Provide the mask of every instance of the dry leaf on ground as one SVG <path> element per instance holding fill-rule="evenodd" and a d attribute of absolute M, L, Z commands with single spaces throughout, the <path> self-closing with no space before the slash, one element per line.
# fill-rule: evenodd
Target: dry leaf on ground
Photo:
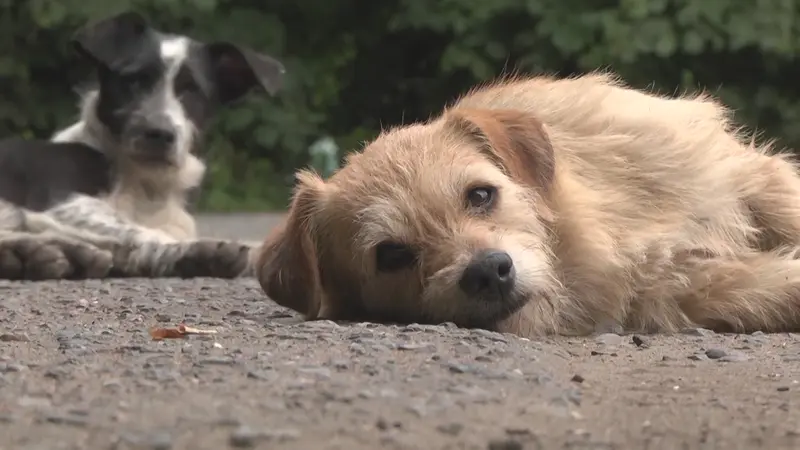
<path fill-rule="evenodd" d="M 190 327 L 180 323 L 177 327 L 171 328 L 167 328 L 155 327 L 150 329 L 149 332 L 153 340 L 172 339 L 178 339 L 183 338 L 188 335 L 198 334 L 199 335 L 216 334 L 217 330 L 207 330 Z"/>

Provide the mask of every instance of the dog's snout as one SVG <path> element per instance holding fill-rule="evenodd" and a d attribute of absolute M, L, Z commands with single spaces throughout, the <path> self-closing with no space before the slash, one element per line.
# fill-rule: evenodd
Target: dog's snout
<path fill-rule="evenodd" d="M 488 298 L 495 298 L 500 299 L 509 293 L 513 287 L 515 279 L 515 270 L 512 259 L 508 253 L 498 250 L 486 250 L 475 255 L 464 270 L 459 281 L 460 288 L 467 294 L 471 296 L 478 295 L 484 295 Z"/>
<path fill-rule="evenodd" d="M 143 130 L 143 137 L 149 142 L 155 145 L 165 147 L 170 146 L 175 142 L 176 136 L 174 131 L 166 127 L 157 127 L 148 127 Z"/>

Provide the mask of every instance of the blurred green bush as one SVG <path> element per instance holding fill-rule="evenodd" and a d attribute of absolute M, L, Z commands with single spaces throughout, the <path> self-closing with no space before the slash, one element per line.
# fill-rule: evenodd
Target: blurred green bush
<path fill-rule="evenodd" d="M 77 97 L 72 89 L 88 74 L 69 49 L 68 38 L 79 25 L 124 9 L 136 9 L 147 14 L 158 26 L 197 37 L 233 40 L 281 58 L 288 68 L 287 88 L 276 98 L 256 94 L 222 114 L 211 132 L 204 153 L 211 166 L 202 205 L 205 209 L 224 210 L 284 208 L 296 168 L 310 163 L 309 148 L 321 139 L 332 138 L 340 149 L 356 149 L 383 127 L 424 119 L 472 85 L 507 71 L 558 73 L 564 75 L 605 67 L 613 68 L 631 84 L 670 93 L 705 88 L 737 110 L 737 120 L 761 130 L 785 146 L 800 149 L 800 66 L 795 60 L 800 51 L 800 7 L 795 0 L 387 0 L 381 2 L 312 0 L 0 0 L 0 78 L 0 126 L 4 135 L 46 136 L 75 119 Z"/>

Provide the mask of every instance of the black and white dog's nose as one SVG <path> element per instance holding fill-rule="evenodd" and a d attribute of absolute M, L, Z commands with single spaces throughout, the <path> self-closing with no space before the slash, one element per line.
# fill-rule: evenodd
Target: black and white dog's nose
<path fill-rule="evenodd" d="M 147 140 L 149 144 L 160 147 L 167 147 L 173 145 L 176 139 L 176 135 L 174 131 L 163 127 L 151 127 L 143 130 L 143 138 Z"/>

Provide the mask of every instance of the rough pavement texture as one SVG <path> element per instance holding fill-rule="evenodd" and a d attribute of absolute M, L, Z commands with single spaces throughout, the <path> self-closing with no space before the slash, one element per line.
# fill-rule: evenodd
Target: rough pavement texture
<path fill-rule="evenodd" d="M 800 334 L 723 335 L 695 329 L 673 335 L 645 336 L 602 334 L 585 338 L 552 338 L 533 340 L 450 326 L 400 326 L 363 323 L 301 322 L 295 315 L 265 300 L 255 280 L 153 280 L 135 279 L 79 282 L 0 283 L 0 449 L 310 449 L 711 449 L 800 448 Z M 152 341 L 147 330 L 153 326 L 172 326 L 180 323 L 219 331 L 216 335 Z M 237 238 L 247 234 L 237 227 Z"/>

